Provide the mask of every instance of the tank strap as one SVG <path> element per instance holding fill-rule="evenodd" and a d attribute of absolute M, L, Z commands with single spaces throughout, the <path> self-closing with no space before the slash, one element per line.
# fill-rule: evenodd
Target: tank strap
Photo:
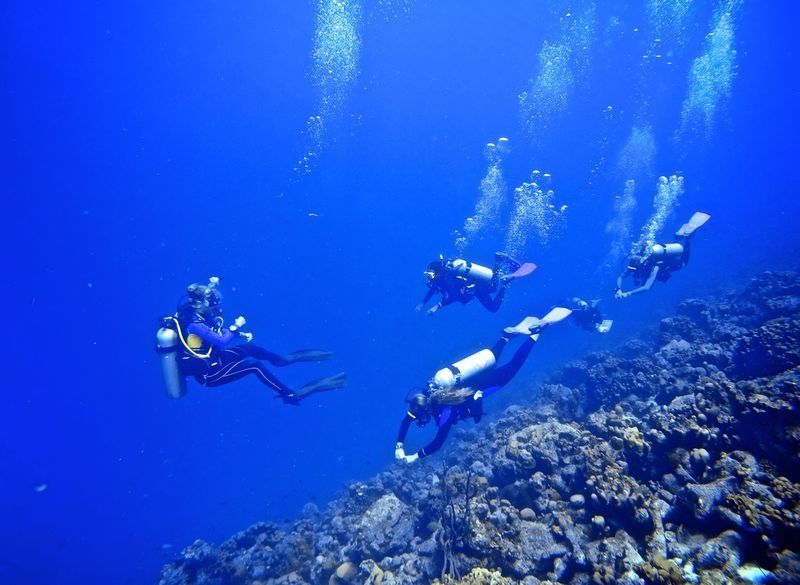
<path fill-rule="evenodd" d="M 180 340 L 185 349 L 189 353 L 194 357 L 201 359 L 206 359 L 210 357 L 214 346 L 209 347 L 208 351 L 204 354 L 199 353 L 194 351 L 188 344 L 185 339 L 179 322 L 177 318 L 171 317 L 174 323 Z"/>

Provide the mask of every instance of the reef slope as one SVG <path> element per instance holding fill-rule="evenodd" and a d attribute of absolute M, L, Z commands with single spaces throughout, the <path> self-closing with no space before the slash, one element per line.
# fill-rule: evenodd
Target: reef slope
<path fill-rule="evenodd" d="M 792 272 L 766 272 L 740 291 L 720 298 L 683 301 L 674 317 L 663 319 L 657 332 L 629 342 L 615 352 L 598 352 L 566 365 L 541 387 L 532 404 L 511 407 L 493 424 L 466 427 L 452 437 L 447 453 L 408 467 L 397 465 L 369 481 L 349 484 L 344 494 L 321 511 L 310 505 L 287 531 L 268 523 L 257 523 L 218 547 L 197 540 L 161 571 L 160 585 L 409 584 L 439 582 L 534 585 L 541 583 L 661 583 L 800 582 L 800 418 L 800 275 Z"/>

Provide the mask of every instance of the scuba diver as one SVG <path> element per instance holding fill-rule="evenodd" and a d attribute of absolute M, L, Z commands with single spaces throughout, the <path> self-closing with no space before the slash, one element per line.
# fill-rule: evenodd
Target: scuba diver
<path fill-rule="evenodd" d="M 573 297 L 566 300 L 561 304 L 572 311 L 571 315 L 573 322 L 586 331 L 595 331 L 602 334 L 610 331 L 613 321 L 604 318 L 599 308 L 600 299 L 584 300 L 578 297 Z"/>
<path fill-rule="evenodd" d="M 691 240 L 694 233 L 712 217 L 706 213 L 698 211 L 694 213 L 690 220 L 679 229 L 675 235 L 678 241 L 674 243 L 664 244 L 657 243 L 647 247 L 641 253 L 631 256 L 627 267 L 618 277 L 615 290 L 615 298 L 621 299 L 650 290 L 656 280 L 665 282 L 671 277 L 672 273 L 686 266 L 689 261 Z M 622 290 L 623 282 L 630 275 L 636 288 L 626 292 Z"/>
<path fill-rule="evenodd" d="M 532 263 L 520 263 L 506 254 L 499 252 L 495 254 L 495 264 L 492 269 L 461 259 L 445 259 L 443 255 L 429 264 L 425 273 L 428 289 L 421 303 L 417 305 L 416 312 L 421 311 L 434 295 L 439 294 L 442 299 L 427 311 L 427 315 L 433 315 L 443 307 L 456 302 L 467 304 L 475 297 L 491 312 L 496 312 L 502 303 L 507 288 L 514 279 L 523 277 L 533 272 L 537 266 Z"/>
<path fill-rule="evenodd" d="M 186 394 L 186 376 L 192 376 L 203 386 L 214 387 L 238 380 L 250 374 L 255 375 L 261 383 L 277 393 L 284 403 L 296 405 L 313 393 L 338 389 L 345 386 L 346 376 L 342 373 L 313 381 L 295 390 L 282 383 L 263 365 L 262 360 L 279 367 L 302 361 L 320 361 L 330 359 L 333 353 L 320 350 L 301 350 L 282 356 L 252 344 L 253 334 L 241 330 L 247 321 L 240 315 L 229 327 L 225 328 L 222 313 L 222 295 L 218 288 L 219 277 L 210 277 L 208 285 L 194 283 L 189 286 L 174 315 L 163 318 L 162 325 L 157 334 L 157 351 L 161 357 L 162 370 L 168 394 L 171 398 L 180 398 Z"/>
<path fill-rule="evenodd" d="M 568 308 L 556 307 L 543 318 L 527 317 L 517 326 L 507 327 L 501 337 L 491 349 L 484 349 L 436 372 L 426 388 L 407 399 L 410 405 L 401 423 L 395 448 L 395 458 L 410 463 L 432 454 L 442 446 L 454 424 L 461 420 L 473 419 L 477 424 L 483 415 L 483 400 L 510 382 L 519 371 L 538 339 L 542 329 L 569 316 L 571 312 Z M 435 438 L 426 446 L 413 454 L 405 455 L 404 443 L 412 421 L 422 428 L 433 419 L 438 428 Z M 512 337 L 522 335 L 526 338 L 508 363 L 501 366 L 496 365 L 505 347 Z"/>

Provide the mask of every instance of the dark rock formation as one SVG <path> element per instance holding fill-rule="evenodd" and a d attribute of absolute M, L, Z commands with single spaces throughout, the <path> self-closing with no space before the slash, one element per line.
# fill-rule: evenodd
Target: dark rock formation
<path fill-rule="evenodd" d="M 496 423 L 471 429 L 450 440 L 449 451 L 411 466 L 397 465 L 366 483 L 354 483 L 322 512 L 311 509 L 287 531 L 260 522 L 216 548 L 198 540 L 162 571 L 160 585 L 407 584 L 442 582 L 533 585 L 541 583 L 661 583 L 800 582 L 800 416 L 800 275 L 788 272 L 762 274 L 740 293 L 713 300 L 689 300 L 681 304 L 675 316 L 663 320 L 657 337 L 628 342 L 618 353 L 599 352 L 567 365 L 542 387 L 534 404 L 510 407 Z"/>

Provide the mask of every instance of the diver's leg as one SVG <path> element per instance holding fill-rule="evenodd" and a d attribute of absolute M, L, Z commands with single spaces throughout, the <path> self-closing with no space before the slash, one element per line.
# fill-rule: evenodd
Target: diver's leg
<path fill-rule="evenodd" d="M 281 382 L 257 360 L 253 358 L 247 357 L 246 358 L 229 361 L 220 360 L 220 364 L 204 377 L 204 384 L 209 387 L 214 387 L 226 384 L 240 379 L 248 375 L 255 375 L 262 384 L 275 391 L 282 396 L 288 396 L 292 394 L 292 389 Z"/>
<path fill-rule="evenodd" d="M 527 337 L 509 362 L 501 366 L 496 367 L 487 373 L 486 379 L 482 381 L 484 387 L 497 386 L 505 386 L 518 372 L 521 368 L 535 344 L 534 340 Z"/>
<path fill-rule="evenodd" d="M 243 349 L 249 357 L 253 357 L 259 360 L 267 361 L 274 366 L 288 366 L 292 361 L 282 356 L 272 352 L 257 345 L 249 345 L 238 345 L 238 347 Z"/>
<path fill-rule="evenodd" d="M 257 359 L 267 361 L 271 364 L 277 366 L 284 366 L 303 361 L 306 362 L 312 361 L 316 362 L 330 359 L 333 355 L 332 352 L 316 349 L 307 349 L 294 351 L 285 356 L 279 355 L 260 347 L 247 345 L 249 346 L 241 346 L 249 349 L 249 355 Z"/>
<path fill-rule="evenodd" d="M 479 288 L 476 292 L 476 296 L 483 306 L 488 310 L 493 313 L 498 311 L 502 303 L 507 287 L 505 284 L 501 284 L 494 298 L 492 298 L 488 290 L 484 288 Z"/>
<path fill-rule="evenodd" d="M 504 334 L 498 340 L 490 349 L 494 356 L 496 361 L 498 361 L 510 338 L 510 337 Z"/>
<path fill-rule="evenodd" d="M 681 243 L 683 247 L 683 252 L 681 258 L 681 262 L 683 268 L 688 264 L 690 256 L 690 250 L 692 237 L 689 236 L 682 239 Z"/>

